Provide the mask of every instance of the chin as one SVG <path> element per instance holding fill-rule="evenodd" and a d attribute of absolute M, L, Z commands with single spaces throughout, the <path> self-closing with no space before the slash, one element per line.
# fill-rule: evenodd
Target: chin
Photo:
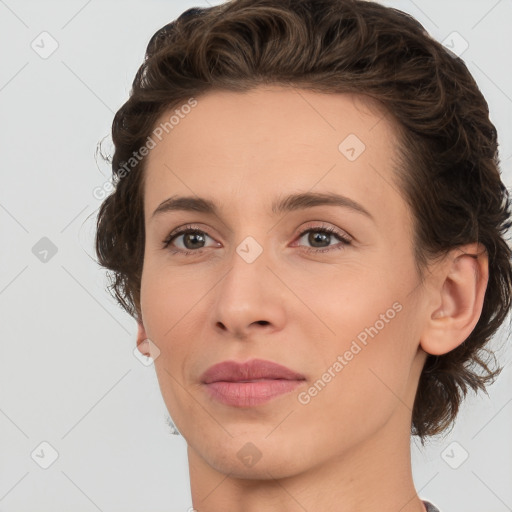
<path fill-rule="evenodd" d="M 264 480 L 274 478 L 285 478 L 308 469 L 307 456 L 303 449 L 298 450 L 296 446 L 305 446 L 300 441 L 289 436 L 286 441 L 277 434 L 275 438 L 264 439 L 270 431 L 266 428 L 265 433 L 257 434 L 247 432 L 243 435 L 237 435 L 216 444 L 208 442 L 205 446 L 195 445 L 202 458 L 214 469 L 233 478 L 254 479 Z"/>

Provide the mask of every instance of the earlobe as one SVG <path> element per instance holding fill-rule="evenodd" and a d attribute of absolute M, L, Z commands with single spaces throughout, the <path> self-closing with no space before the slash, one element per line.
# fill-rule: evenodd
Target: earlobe
<path fill-rule="evenodd" d="M 137 347 L 140 352 L 145 356 L 150 357 L 150 345 L 148 337 L 142 322 L 137 322 L 138 327 L 137 340 Z"/>
<path fill-rule="evenodd" d="M 440 268 L 439 284 L 433 291 L 434 296 L 432 301 L 436 306 L 427 311 L 428 317 L 420 342 L 422 349 L 426 352 L 433 355 L 441 355 L 449 352 L 464 342 L 471 333 L 479 320 L 482 311 L 484 298 L 488 280 L 488 256 L 483 245 L 474 243 L 466 245 L 458 248 L 452 252 Z"/>

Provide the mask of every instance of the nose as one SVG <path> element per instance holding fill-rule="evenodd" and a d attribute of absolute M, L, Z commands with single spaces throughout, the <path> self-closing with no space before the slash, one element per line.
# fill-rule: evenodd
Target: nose
<path fill-rule="evenodd" d="M 214 304 L 211 310 L 213 324 L 215 329 L 238 339 L 245 339 L 261 333 L 269 333 L 283 329 L 286 317 L 287 298 L 289 304 L 289 293 L 286 287 L 277 275 L 276 265 L 272 263 L 269 252 L 264 249 L 252 262 L 243 251 L 233 251 L 230 263 L 230 268 L 215 289 Z"/>

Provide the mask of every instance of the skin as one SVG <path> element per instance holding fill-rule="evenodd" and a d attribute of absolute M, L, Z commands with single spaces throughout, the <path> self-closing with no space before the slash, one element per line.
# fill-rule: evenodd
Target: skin
<path fill-rule="evenodd" d="M 193 507 L 200 512 L 335 511 L 424 512 L 413 484 L 410 451 L 411 412 L 419 378 L 428 353 L 445 354 L 464 341 L 478 322 L 488 277 L 488 262 L 483 247 L 473 243 L 455 250 L 431 267 L 422 286 L 414 265 L 411 212 L 394 182 L 395 125 L 378 105 L 359 95 L 325 94 L 277 86 L 260 86 L 247 93 L 212 91 L 197 98 L 198 104 L 148 154 L 144 195 L 146 242 L 141 288 L 141 313 L 137 343 L 140 351 L 149 356 L 152 341 L 159 351 L 155 366 L 164 402 L 187 443 Z M 199 377 L 210 365 L 226 360 L 245 361 L 254 357 L 271 360 L 304 374 L 306 380 L 298 389 L 257 407 L 237 408 L 216 402 L 206 393 Z M 397 302 L 403 307 L 349 362 L 304 406 L 297 395 L 308 390 L 367 327 L 371 326 Z M 287 194 L 307 191 L 344 194 L 364 207 L 374 219 L 343 206 L 325 205 L 274 215 L 270 202 Z M 218 205 L 218 215 L 189 211 L 173 211 L 151 217 L 158 204 L 174 195 L 207 197 Z M 355 134 L 367 147 L 353 162 L 337 148 L 348 134 Z M 173 230 L 189 223 L 203 232 L 203 243 L 181 234 L 166 250 L 162 243 Z M 235 249 L 250 235 L 264 251 L 250 264 Z M 317 230 L 300 235 L 302 229 L 332 227 L 353 241 L 344 247 L 336 235 L 311 241 Z M 237 454 L 248 442 L 262 457 L 253 465 L 244 464 Z M 169 249 L 199 251 L 191 256 L 171 253 Z M 307 248 L 331 251 L 308 254 Z M 477 260 L 464 254 L 481 253 Z"/>

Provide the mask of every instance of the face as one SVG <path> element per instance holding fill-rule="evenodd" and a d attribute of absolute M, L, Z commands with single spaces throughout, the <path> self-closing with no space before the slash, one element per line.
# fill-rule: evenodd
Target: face
<path fill-rule="evenodd" d="M 145 334 L 160 350 L 155 366 L 165 405 L 192 452 L 212 469 L 245 477 L 287 476 L 329 461 L 380 432 L 390 420 L 404 427 L 397 435 L 409 434 L 411 404 L 425 355 L 418 347 L 421 325 L 422 297 L 413 257 L 411 214 L 394 181 L 395 128 L 379 107 L 358 95 L 324 94 L 274 86 L 257 88 L 247 93 L 213 91 L 197 98 L 197 103 L 148 154 L 144 195 L 146 242 L 141 291 L 141 309 Z M 256 358 L 280 364 L 301 375 L 301 379 L 247 383 L 206 385 L 201 377 L 210 366 L 227 360 L 243 363 Z M 183 203 L 153 212 L 170 198 L 188 197 L 210 201 L 213 211 Z M 293 200 L 287 197 L 304 194 L 312 195 Z M 326 197 L 343 196 L 329 203 Z"/>

